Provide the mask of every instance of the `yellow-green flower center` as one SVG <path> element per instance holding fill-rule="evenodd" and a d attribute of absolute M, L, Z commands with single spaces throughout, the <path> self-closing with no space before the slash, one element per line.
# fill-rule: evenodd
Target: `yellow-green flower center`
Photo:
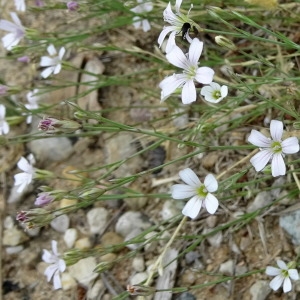
<path fill-rule="evenodd" d="M 213 97 L 216 101 L 217 100 L 221 97 L 221 95 L 220 91 L 217 90 L 213 92 Z"/>
<path fill-rule="evenodd" d="M 280 142 L 278 141 L 274 141 L 271 146 L 273 153 L 282 153 L 282 147 Z"/>
<path fill-rule="evenodd" d="M 208 192 L 205 187 L 206 186 L 202 185 L 195 191 L 197 191 L 197 195 L 202 198 L 205 198 L 207 196 Z"/>

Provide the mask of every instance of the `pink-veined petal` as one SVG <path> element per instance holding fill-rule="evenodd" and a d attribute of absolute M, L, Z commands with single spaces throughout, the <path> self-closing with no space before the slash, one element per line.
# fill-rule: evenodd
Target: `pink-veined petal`
<path fill-rule="evenodd" d="M 189 217 L 193 219 L 197 217 L 200 211 L 202 205 L 202 201 L 204 201 L 197 196 L 195 196 L 189 200 L 184 207 L 182 211 L 182 214 Z"/>
<path fill-rule="evenodd" d="M 210 214 L 214 214 L 218 208 L 219 204 L 219 202 L 217 198 L 213 195 L 210 193 L 208 193 L 204 201 L 204 206 L 205 204 L 206 209 Z"/>
<path fill-rule="evenodd" d="M 217 191 L 218 187 L 218 183 L 216 179 L 212 174 L 209 174 L 205 177 L 204 184 L 208 192 L 213 192 Z"/>
<path fill-rule="evenodd" d="M 203 42 L 196 38 L 194 38 L 189 48 L 189 58 L 190 62 L 194 65 L 197 65 L 198 62 L 202 52 L 203 48 Z"/>
<path fill-rule="evenodd" d="M 289 269 L 288 271 L 290 278 L 292 278 L 294 280 L 299 280 L 299 274 L 297 270 L 295 269 Z"/>
<path fill-rule="evenodd" d="M 62 286 L 59 272 L 57 270 L 54 274 L 53 279 L 53 285 L 55 290 L 58 289 L 60 289 Z"/>
<path fill-rule="evenodd" d="M 166 54 L 166 57 L 169 62 L 175 66 L 176 66 L 185 70 L 187 70 L 189 67 L 190 63 L 187 58 L 183 52 L 178 46 L 174 46 L 171 51 Z"/>
<path fill-rule="evenodd" d="M 273 154 L 270 150 L 266 149 L 267 150 L 262 150 L 253 156 L 250 160 L 250 162 L 258 173 L 260 171 L 266 166 Z"/>
<path fill-rule="evenodd" d="M 249 142 L 254 145 L 258 147 L 265 148 L 270 148 L 272 141 L 268 138 L 258 131 L 253 129 L 251 132 L 250 136 L 248 138 L 248 142 Z"/>
<path fill-rule="evenodd" d="M 272 160 L 271 166 L 272 172 L 272 176 L 275 177 L 286 174 L 286 166 L 283 159 L 282 155 L 280 153 L 278 154 L 274 154 Z"/>
<path fill-rule="evenodd" d="M 192 197 L 196 194 L 195 188 L 189 185 L 181 184 L 176 184 L 171 187 L 172 198 L 177 200 L 184 199 Z"/>
<path fill-rule="evenodd" d="M 270 132 L 271 136 L 274 141 L 281 141 L 282 136 L 283 132 L 283 123 L 280 121 L 276 120 L 272 120 L 270 124 Z"/>
<path fill-rule="evenodd" d="M 57 55 L 57 52 L 53 44 L 50 44 L 47 48 L 47 52 L 48 52 L 50 56 L 54 56 Z"/>
<path fill-rule="evenodd" d="M 270 276 L 276 276 L 280 274 L 281 274 L 281 269 L 275 267 L 269 266 L 266 268 L 266 274 Z"/>
<path fill-rule="evenodd" d="M 286 139 L 281 143 L 283 153 L 288 154 L 293 154 L 299 152 L 299 142 L 297 137 L 290 137 Z"/>
<path fill-rule="evenodd" d="M 271 289 L 274 289 L 272 290 L 277 291 L 280 287 L 282 284 L 284 280 L 284 277 L 280 274 L 281 275 L 277 275 L 275 278 L 274 277 L 271 281 L 269 285 Z"/>
<path fill-rule="evenodd" d="M 210 84 L 212 82 L 214 74 L 214 70 L 208 67 L 202 67 L 198 68 L 196 73 L 195 80 L 199 82 L 199 83 L 206 84 Z"/>
<path fill-rule="evenodd" d="M 182 103 L 185 104 L 189 104 L 196 101 L 197 97 L 196 89 L 193 80 L 189 80 L 183 85 L 182 92 Z"/>
<path fill-rule="evenodd" d="M 195 172 L 190 169 L 191 168 L 187 168 L 183 170 L 182 169 L 179 173 L 179 176 L 186 184 L 196 188 L 201 186 L 202 184 L 198 177 L 195 173 Z"/>
<path fill-rule="evenodd" d="M 283 289 L 284 293 L 286 293 L 292 290 L 292 286 L 291 281 L 289 277 L 288 277 L 284 279 L 283 285 Z"/>

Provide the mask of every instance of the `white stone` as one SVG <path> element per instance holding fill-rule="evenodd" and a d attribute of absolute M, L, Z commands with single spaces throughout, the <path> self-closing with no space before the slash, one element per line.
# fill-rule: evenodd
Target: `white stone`
<path fill-rule="evenodd" d="M 269 282 L 267 281 L 262 280 L 258 280 L 251 286 L 250 291 L 250 293 L 252 297 L 251 300 L 265 300 L 272 290 L 271 289 L 269 286 Z"/>
<path fill-rule="evenodd" d="M 233 260 L 229 260 L 225 262 L 220 265 L 220 270 L 219 268 L 220 273 L 228 275 L 233 275 Z"/>
<path fill-rule="evenodd" d="M 62 289 L 65 290 L 69 290 L 76 287 L 77 285 L 76 280 L 72 277 L 70 273 L 65 272 L 61 274 Z"/>
<path fill-rule="evenodd" d="M 11 216 L 7 216 L 4 220 L 4 228 L 7 229 L 12 229 L 14 226 L 14 221 L 12 217 Z"/>
<path fill-rule="evenodd" d="M 65 243 L 68 248 L 72 248 L 73 247 L 78 235 L 78 233 L 76 229 L 74 228 L 71 228 L 67 229 L 64 235 L 64 239 Z"/>
<path fill-rule="evenodd" d="M 148 278 L 148 274 L 145 272 L 141 272 L 137 273 L 131 277 L 130 282 L 131 285 L 139 284 L 140 283 Z"/>
<path fill-rule="evenodd" d="M 143 272 L 145 269 L 145 265 L 144 258 L 142 256 L 138 256 L 134 258 L 132 264 L 134 270 L 138 272 Z"/>
<path fill-rule="evenodd" d="M 7 247 L 5 249 L 7 254 L 16 254 L 22 251 L 25 248 L 21 245 L 17 246 Z"/>
<path fill-rule="evenodd" d="M 93 287 L 89 287 L 87 294 L 87 300 L 95 300 L 102 299 L 101 297 L 103 293 L 106 289 L 106 288 L 101 280 L 97 280 L 92 286 Z"/>
<path fill-rule="evenodd" d="M 167 200 L 164 204 L 160 213 L 162 217 L 163 220 L 167 220 L 179 214 L 180 212 L 180 211 L 176 206 L 174 201 Z"/>
<path fill-rule="evenodd" d="M 78 249 L 82 249 L 80 250 L 86 249 L 90 249 L 92 245 L 90 240 L 89 237 L 83 237 L 85 238 L 78 239 L 75 243 L 75 248 Z"/>
<path fill-rule="evenodd" d="M 105 208 L 99 207 L 98 207 L 90 210 L 87 214 L 87 221 L 89 225 L 90 229 L 90 232 L 93 234 L 102 234 L 103 231 L 107 223 L 108 213 L 108 212 Z"/>
<path fill-rule="evenodd" d="M 70 219 L 69 218 L 66 214 L 63 214 L 53 220 L 52 220 L 50 224 L 53 229 L 58 232 L 63 233 L 69 228 Z"/>
<path fill-rule="evenodd" d="M 97 273 L 93 272 L 97 265 L 95 257 L 90 257 L 79 260 L 76 264 L 70 266 L 69 269 L 70 272 L 77 281 L 81 284 L 86 287 L 88 287 L 89 283 L 95 279 L 98 275 Z"/>
<path fill-rule="evenodd" d="M 3 233 L 3 239 L 2 241 L 3 245 L 8 246 L 16 246 L 28 240 L 28 238 L 24 233 L 24 232 L 19 230 L 17 227 L 14 227 L 10 229 L 5 229 Z"/>

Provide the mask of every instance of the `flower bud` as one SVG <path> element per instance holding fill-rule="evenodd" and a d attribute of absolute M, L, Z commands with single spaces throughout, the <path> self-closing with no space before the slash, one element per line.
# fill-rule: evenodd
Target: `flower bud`
<path fill-rule="evenodd" d="M 219 35 L 221 36 L 216 36 L 215 38 L 215 42 L 220 46 L 224 47 L 231 50 L 236 50 L 237 48 L 233 42 L 223 36 Z"/>
<path fill-rule="evenodd" d="M 36 201 L 33 203 L 37 206 L 44 206 L 54 201 L 55 199 L 56 198 L 49 193 L 47 192 L 41 192 L 43 193 L 39 193 L 37 199 L 36 197 Z"/>
<path fill-rule="evenodd" d="M 147 286 L 143 285 L 127 285 L 127 291 L 132 295 L 136 295 L 147 296 L 152 294 L 155 293 L 156 290 L 152 287 Z"/>
<path fill-rule="evenodd" d="M 77 1 L 70 1 L 68 2 L 67 3 L 67 7 L 69 11 L 76 11 L 79 7 L 79 3 L 78 5 Z"/>
<path fill-rule="evenodd" d="M 42 227 L 49 224 L 55 217 L 55 216 L 50 213 L 46 210 L 41 208 L 37 208 L 27 211 L 19 211 L 16 217 L 16 220 L 22 223 L 27 225 L 28 228 Z"/>
<path fill-rule="evenodd" d="M 43 131 L 44 131 L 48 134 L 61 133 L 70 133 L 74 132 L 80 128 L 81 128 L 81 125 L 75 121 L 69 120 L 60 120 L 53 118 L 47 117 L 40 121 L 38 128 Z"/>

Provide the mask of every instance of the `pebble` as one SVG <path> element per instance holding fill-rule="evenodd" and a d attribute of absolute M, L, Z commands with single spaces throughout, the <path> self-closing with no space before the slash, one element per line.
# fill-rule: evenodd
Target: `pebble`
<path fill-rule="evenodd" d="M 177 300 L 196 300 L 196 297 L 193 295 L 187 292 L 183 292 L 185 293 L 180 294 L 180 296 L 175 299 Z"/>
<path fill-rule="evenodd" d="M 255 211 L 271 203 L 273 199 L 273 197 L 270 191 L 263 191 L 259 193 L 258 193 L 255 198 L 253 202 L 249 204 L 247 208 L 247 212 L 250 213 Z"/>
<path fill-rule="evenodd" d="M 246 273 L 248 269 L 247 268 L 245 265 L 238 265 L 238 264 L 234 266 L 234 264 L 233 260 L 228 260 L 220 265 L 220 269 L 219 269 L 221 273 L 232 276 L 234 271 L 236 275 L 240 275 Z"/>
<path fill-rule="evenodd" d="M 72 205 L 76 205 L 78 202 L 78 200 L 74 199 L 65 199 L 65 198 L 61 200 L 60 203 L 60 208 L 64 208 Z"/>
<path fill-rule="evenodd" d="M 68 290 L 75 288 L 77 285 L 76 281 L 70 274 L 70 273 L 65 272 L 61 274 L 62 289 L 65 291 Z"/>
<path fill-rule="evenodd" d="M 155 231 L 154 231 L 147 233 L 145 236 L 146 241 L 145 244 L 144 248 L 145 252 L 153 252 L 156 248 L 157 250 L 158 245 L 158 241 L 155 240 L 155 236 L 157 236 L 157 232 Z M 152 241 L 150 240 L 153 239 Z"/>
<path fill-rule="evenodd" d="M 69 228 L 70 220 L 68 216 L 69 215 L 64 214 L 59 216 L 58 217 L 51 221 L 50 226 L 56 231 L 61 233 L 65 233 L 65 231 Z"/>
<path fill-rule="evenodd" d="M 296 245 L 300 245 L 300 230 L 299 232 L 300 224 L 300 210 L 298 210 L 279 216 L 279 223 L 282 228 L 291 236 L 293 244 Z"/>
<path fill-rule="evenodd" d="M 97 265 L 95 257 L 90 257 L 79 260 L 76 264 L 69 266 L 69 270 L 73 277 L 81 284 L 85 287 L 87 287 L 91 281 L 93 281 L 98 275 L 99 274 L 93 272 Z"/>
<path fill-rule="evenodd" d="M 223 236 L 222 231 L 220 231 L 211 236 L 208 236 L 207 239 L 210 245 L 214 247 L 219 248 L 223 240 Z M 209 228 L 205 228 L 203 231 L 203 234 L 209 233 L 209 232 L 213 230 L 214 229 Z"/>
<path fill-rule="evenodd" d="M 178 208 L 174 205 L 174 201 L 167 200 L 164 204 L 160 213 L 160 216 L 161 214 L 163 220 L 167 220 L 179 214 L 180 212 L 179 208 Z"/>
<path fill-rule="evenodd" d="M 251 300 L 263 300 L 267 299 L 268 296 L 272 290 L 271 289 L 269 286 L 269 281 L 259 280 L 257 280 L 250 288 L 250 293 L 252 297 Z"/>
<path fill-rule="evenodd" d="M 108 253 L 106 254 L 101 256 L 100 259 L 101 262 L 112 262 L 116 260 L 117 256 L 116 254 L 112 253 Z"/>
<path fill-rule="evenodd" d="M 103 230 L 104 230 L 107 223 L 108 213 L 108 212 L 105 208 L 99 207 L 98 207 L 90 210 L 87 214 L 87 221 L 89 225 L 90 229 L 90 232 L 93 234 L 102 234 Z"/>
<path fill-rule="evenodd" d="M 141 234 L 142 230 L 138 228 L 133 229 L 127 236 L 126 236 L 124 241 L 128 241 L 134 238 L 140 234 Z M 142 243 L 131 243 L 133 244 L 128 244 L 126 247 L 132 250 L 136 250 L 141 244 Z"/>
<path fill-rule="evenodd" d="M 134 229 L 138 229 L 141 231 L 146 229 L 150 227 L 151 223 L 149 222 L 148 217 L 144 216 L 142 213 L 133 211 L 128 211 L 121 216 L 116 224 L 115 229 L 115 231 L 119 234 L 124 237 L 127 237 Z"/>
<path fill-rule="evenodd" d="M 6 253 L 10 255 L 19 253 L 24 250 L 24 246 L 22 245 L 18 245 L 20 246 L 15 246 L 7 247 L 5 248 L 6 252 Z"/>
<path fill-rule="evenodd" d="M 13 228 L 7 229 L 4 230 L 3 235 L 2 244 L 6 246 L 16 246 L 21 244 L 29 239 L 28 236 L 26 236 L 24 232 L 20 230 L 15 226 Z"/>
<path fill-rule="evenodd" d="M 142 256 L 138 256 L 134 258 L 132 262 L 132 266 L 135 271 L 139 272 L 143 272 L 145 269 L 145 262 L 143 257 Z"/>
<path fill-rule="evenodd" d="M 181 278 L 182 284 L 182 285 L 187 286 L 193 285 L 195 282 L 197 278 L 196 273 L 188 269 L 182 274 Z"/>
<path fill-rule="evenodd" d="M 74 247 L 78 249 L 84 250 L 85 249 L 90 249 L 92 246 L 92 244 L 89 238 L 90 237 L 85 237 L 80 239 L 79 239 L 75 242 L 75 246 Z"/>
<path fill-rule="evenodd" d="M 114 232 L 107 232 L 102 236 L 101 241 L 102 246 L 106 247 L 112 245 L 117 245 L 123 243 L 124 239 L 123 237 L 122 237 L 118 234 Z"/>
<path fill-rule="evenodd" d="M 73 247 L 78 235 L 78 233 L 76 229 L 74 228 L 70 228 L 68 229 L 67 229 L 64 235 L 64 240 L 66 245 L 69 249 Z"/>
<path fill-rule="evenodd" d="M 102 299 L 101 297 L 103 293 L 106 289 L 106 288 L 101 280 L 97 280 L 92 286 L 93 287 L 89 287 L 87 294 L 87 300 L 95 300 Z"/>
<path fill-rule="evenodd" d="M 148 274 L 145 272 L 139 272 L 137 273 L 131 277 L 130 282 L 131 286 L 132 285 L 138 284 L 142 282 L 148 278 Z"/>

